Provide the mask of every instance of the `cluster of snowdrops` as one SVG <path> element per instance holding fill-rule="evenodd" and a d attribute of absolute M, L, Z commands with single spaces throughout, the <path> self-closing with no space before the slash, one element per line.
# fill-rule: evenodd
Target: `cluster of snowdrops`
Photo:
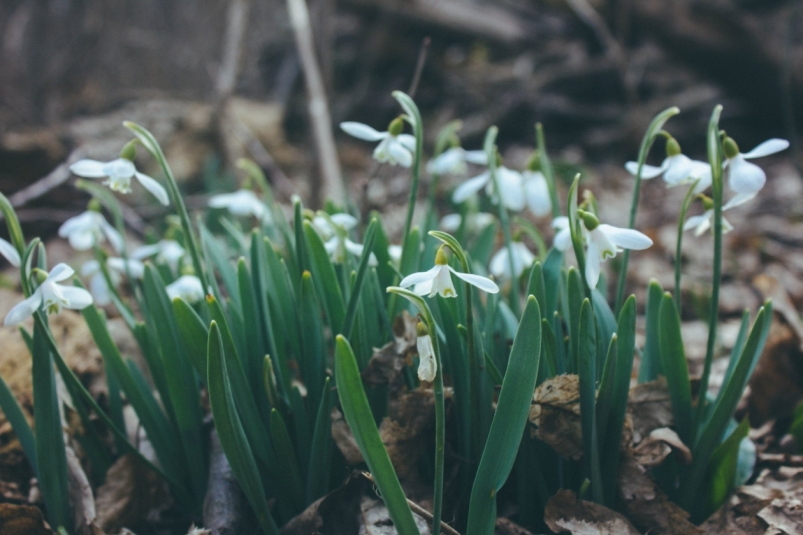
<path fill-rule="evenodd" d="M 38 479 L 50 525 L 72 529 L 65 447 L 55 375 L 59 373 L 85 426 L 79 441 L 99 482 L 115 457 L 132 452 L 163 477 L 180 509 L 190 515 L 200 510 L 207 483 L 209 440 L 204 431 L 200 392 L 206 390 L 222 447 L 263 531 L 271 535 L 313 501 L 342 484 L 344 459 L 336 453 L 330 430 L 333 406 L 342 411 L 399 534 L 420 531 L 374 423 L 387 415 L 387 387 L 363 383 L 361 376 L 376 349 L 393 341 L 392 321 L 405 310 L 416 313 L 417 368 L 404 367 L 400 379 L 408 391 L 430 388 L 434 395 L 435 431 L 428 476 L 434 485 L 430 523 L 436 533 L 445 517 L 467 533 L 493 533 L 497 495 L 513 473 L 517 489 L 506 494 L 519 503 L 519 523 L 537 528 L 545 501 L 562 487 L 612 507 L 617 503 L 615 480 L 634 355 L 641 354 L 639 383 L 666 376 L 677 434 L 693 453 L 691 464 L 675 463 L 654 476 L 667 494 L 701 520 L 725 499 L 744 471 L 710 471 L 708 463 L 750 464 L 745 427 L 732 418 L 769 328 L 769 303 L 758 312 L 751 329 L 747 312 L 720 395 L 693 399 L 680 330 L 680 261 L 676 261 L 676 287 L 672 295 L 653 282 L 648 290 L 646 342 L 635 348 L 635 298 L 624 299 L 629 251 L 650 248 L 652 239 L 635 229 L 640 180 L 662 176 L 668 187 L 686 187 L 688 192 L 679 212 L 678 255 L 684 231 L 713 234 L 714 260 L 708 348 L 700 392 L 705 392 L 715 351 L 723 234 L 732 228 L 722 213 L 751 201 L 765 185 L 766 174 L 750 160 L 786 149 L 788 142 L 774 138 L 745 153 L 718 127 L 720 108 L 715 109 L 707 131 L 708 162 L 690 160 L 663 126 L 678 110 L 672 107 L 653 119 L 636 160 L 625 165 L 635 180 L 629 224 L 625 229 L 600 222 L 593 194 L 578 195 L 578 175 L 562 202 L 540 126 L 536 130 L 537 148 L 524 171 L 506 168 L 496 146 L 496 127 L 491 127 L 480 150 L 461 148 L 455 122 L 439 134 L 431 159 L 423 166 L 423 124 L 417 107 L 405 93 L 395 93 L 403 112 L 384 132 L 353 121 L 339 125 L 349 136 L 378 144 L 372 155 L 377 161 L 410 169 L 410 197 L 400 245 L 391 245 L 378 213 L 361 226 L 348 199 L 313 213 L 295 199 L 290 222 L 273 200 L 265 177 L 254 163 L 242 161 L 243 189 L 211 196 L 208 213 L 192 222 L 159 143 L 142 126 L 126 123 L 134 138 L 113 161 L 80 160 L 71 166 L 79 187 L 92 194 L 87 211 L 64 222 L 58 233 L 76 250 L 95 253 L 79 270 L 88 291 L 66 263 L 49 268 L 40 240 L 26 241 L 6 197 L 0 198 L 11 241 L 0 240 L 0 253 L 20 271 L 25 298 L 6 315 L 4 325 L 17 325 L 33 315 L 33 333 L 21 328 L 34 358 L 35 436 L 0 377 L 0 406 L 14 427 Z M 581 460 L 567 459 L 524 432 L 535 387 L 562 374 L 578 375 L 583 452 Z M 100 407 L 63 362 L 46 320 L 64 308 L 81 310 L 105 361 L 109 395 L 108 407 Z M 175 209 L 163 239 L 128 251 L 119 200 L 138 186 L 144 188 L 161 204 Z M 113 307 L 133 332 L 148 370 L 121 354 L 109 335 L 101 307 Z M 156 455 L 148 459 L 134 446 L 122 416 L 123 395 L 132 406 Z M 471 169 L 480 173 L 461 182 L 450 195 L 456 212 L 439 218 L 435 201 L 441 175 L 468 176 Z M 157 160 L 163 181 L 138 172 L 133 162 L 138 146 Z M 445 390 L 450 388 L 457 431 L 446 458 Z M 611 302 L 602 264 L 621 253 L 618 282 Z M 430 176 L 425 213 L 415 213 L 422 169 Z M 655 140 L 664 138 L 666 157 L 659 167 L 645 163 Z M 548 217 L 554 232 L 551 248 L 531 220 Z M 701 200 L 703 214 L 685 217 L 695 199 Z"/>

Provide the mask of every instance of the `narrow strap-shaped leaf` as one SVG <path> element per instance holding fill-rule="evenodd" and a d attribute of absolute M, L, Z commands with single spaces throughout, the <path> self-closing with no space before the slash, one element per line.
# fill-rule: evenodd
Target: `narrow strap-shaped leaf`
<path fill-rule="evenodd" d="M 659 315 L 664 292 L 659 283 L 654 279 L 649 282 L 647 295 L 646 316 L 645 342 L 641 359 L 640 364 L 638 380 L 639 384 L 656 380 L 659 375 L 663 374 L 661 362 L 660 343 L 660 320 Z"/>
<path fill-rule="evenodd" d="M 662 298 L 659 316 L 659 339 L 661 363 L 666 378 L 671 399 L 676 428 L 679 436 L 684 443 L 690 446 L 694 444 L 693 414 L 692 409 L 690 380 L 687 361 L 680 326 L 680 319 L 671 295 L 667 291 Z"/>
<path fill-rule="evenodd" d="M 723 386 L 729 382 L 746 342 L 749 331 L 750 323 L 750 312 L 746 309 L 743 314 L 738 333 L 731 352 L 727 369 L 722 381 Z M 718 393 L 718 399 L 724 393 L 724 389 L 720 389 Z"/>
<path fill-rule="evenodd" d="M 285 487 L 292 489 L 291 496 L 295 499 L 293 504 L 296 509 L 296 513 L 300 512 L 304 505 L 301 473 L 298 465 L 298 461 L 294 451 L 295 450 L 285 423 L 279 412 L 275 408 L 271 410 L 270 423 L 270 427 L 272 436 L 275 446 L 276 453 L 279 464 L 279 479 Z"/>
<path fill-rule="evenodd" d="M 617 325 L 616 318 L 613 313 L 604 296 L 596 287 L 591 292 L 591 300 L 593 308 L 597 332 L 597 354 L 598 360 L 596 364 L 597 380 L 601 379 L 605 364 L 603 360 L 607 354 L 607 350 L 612 336 L 617 330 Z"/>
<path fill-rule="evenodd" d="M 33 472 L 37 478 L 36 447 L 33 432 L 29 424 L 16 399 L 4 380 L 0 376 L 0 408 L 3 412 L 7 420 L 11 425 L 14 432 L 21 445 L 24 452 L 31 466 Z"/>
<path fill-rule="evenodd" d="M 210 328 L 208 346 L 208 367 L 207 382 L 209 390 L 209 399 L 215 424 L 221 444 L 235 476 L 259 521 L 261 527 L 266 535 L 278 535 L 278 529 L 269 511 L 266 494 L 261 481 L 255 460 L 238 415 L 232 395 L 232 388 L 228 380 L 229 375 L 224 354 L 223 344 L 217 324 L 213 321 Z"/>
<path fill-rule="evenodd" d="M 568 371 L 571 373 L 577 373 L 579 366 L 579 361 L 580 357 L 579 352 L 580 345 L 579 336 L 579 325 L 581 318 L 581 311 L 585 293 L 583 288 L 586 283 L 582 282 L 580 272 L 572 267 L 568 272 L 567 297 L 568 301 L 569 321 L 568 325 L 569 329 L 569 340 L 570 354 Z"/>
<path fill-rule="evenodd" d="M 172 307 L 175 318 L 181 337 L 186 349 L 186 353 L 191 363 L 195 369 L 201 376 L 205 378 L 204 372 L 207 368 L 206 356 L 207 354 L 206 341 L 208 338 L 208 329 L 201 318 L 193 308 L 184 300 L 180 298 L 176 298 L 172 300 Z"/>
<path fill-rule="evenodd" d="M 237 270 L 238 276 L 238 287 L 244 323 L 244 346 L 246 351 L 240 354 L 240 358 L 255 400 L 261 399 L 262 388 L 261 383 L 261 371 L 264 355 L 268 353 L 267 348 L 262 337 L 262 329 L 260 325 L 260 315 L 257 302 L 258 296 L 254 287 L 251 275 L 248 271 L 245 260 L 241 258 L 238 262 Z"/>
<path fill-rule="evenodd" d="M 549 253 L 543 265 L 543 273 L 545 288 L 545 302 L 544 307 L 546 314 L 541 317 L 550 318 L 558 309 L 558 298 L 560 286 L 561 272 L 563 264 L 563 254 L 560 250 L 553 248 Z"/>
<path fill-rule="evenodd" d="M 535 262 L 532 267 L 529 276 L 527 289 L 528 295 L 534 295 L 539 305 L 542 319 L 547 318 L 552 314 L 547 311 L 546 288 L 544 276 L 544 269 L 541 262 Z"/>
<path fill-rule="evenodd" d="M 360 260 L 355 280 L 351 290 L 341 333 L 346 336 L 350 336 L 362 288 L 368 268 L 370 259 L 372 254 L 373 244 L 375 237 L 377 224 L 376 220 L 372 220 L 368 227 L 364 238 L 363 251 Z"/>
<path fill-rule="evenodd" d="M 323 387 L 326 370 L 326 355 L 324 351 L 324 343 L 322 321 L 319 305 L 311 275 L 308 271 L 304 271 L 300 286 L 299 316 L 300 320 L 302 352 L 299 356 L 298 361 L 301 372 L 312 400 L 317 400 L 318 391 Z"/>
<path fill-rule="evenodd" d="M 496 516 L 496 495 L 507 479 L 513 466 L 526 422 L 538 372 L 541 350 L 540 309 L 535 297 L 529 296 L 513 346 L 492 422 L 488 440 L 484 449 L 472 490 L 469 511 L 467 535 L 489 535 L 493 533 Z"/>
<path fill-rule="evenodd" d="M 340 333 L 344 324 L 346 311 L 342 293 L 334 267 L 320 237 L 310 223 L 305 221 L 303 230 L 310 253 L 311 259 L 310 264 L 318 292 L 323 302 L 329 324 L 333 332 Z"/>
<path fill-rule="evenodd" d="M 396 529 L 400 535 L 418 535 L 419 531 L 396 474 L 378 432 L 364 389 L 355 357 L 347 340 L 339 334 L 336 340 L 335 365 L 338 394 L 345 418 L 378 488 Z"/>
<path fill-rule="evenodd" d="M 312 441 L 306 488 L 306 503 L 309 504 L 328 492 L 331 466 L 332 452 L 331 418 L 332 396 L 330 384 L 330 378 L 327 377 L 324 384 L 323 391 L 320 397 L 320 404 L 318 409 Z"/>
<path fill-rule="evenodd" d="M 586 478 L 590 481 L 593 499 L 597 503 L 603 503 L 603 494 L 599 454 L 599 440 L 596 416 L 596 353 L 597 349 L 596 340 L 596 330 L 594 320 L 594 314 L 589 300 L 585 299 L 582 304 L 578 332 L 578 367 L 582 433 L 584 456 L 583 454 Z"/>

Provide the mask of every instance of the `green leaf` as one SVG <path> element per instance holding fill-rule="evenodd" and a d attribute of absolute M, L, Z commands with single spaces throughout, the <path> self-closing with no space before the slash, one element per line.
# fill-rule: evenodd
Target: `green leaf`
<path fill-rule="evenodd" d="M 348 337 L 351 336 L 351 332 L 362 288 L 368 268 L 372 252 L 376 232 L 377 220 L 372 220 L 367 229 L 364 237 L 363 250 L 360 260 L 355 281 L 351 290 L 341 333 Z"/>
<path fill-rule="evenodd" d="M 36 445 L 34 436 L 30 426 L 16 399 L 4 380 L 0 376 L 0 408 L 3 412 L 7 421 L 11 424 L 13 430 L 22 447 L 25 454 L 31 466 L 33 473 L 37 478 L 36 449 Z"/>
<path fill-rule="evenodd" d="M 278 535 L 278 529 L 269 512 L 266 494 L 261 481 L 255 460 L 238 415 L 233 398 L 220 331 L 214 320 L 210 326 L 208 345 L 208 366 L 207 381 L 209 392 L 209 400 L 216 428 L 221 444 L 238 482 L 258 519 L 263 532 L 268 535 Z"/>
<path fill-rule="evenodd" d="M 326 373 L 326 356 L 324 348 L 324 340 L 320 314 L 320 309 L 311 275 L 308 271 L 304 271 L 300 286 L 299 310 L 301 333 L 302 331 L 301 343 L 303 349 L 299 359 L 299 367 L 306 385 L 311 396 L 311 400 L 317 400 L 317 393 L 323 386 Z"/>
<path fill-rule="evenodd" d="M 545 288 L 545 301 L 544 308 L 546 312 L 542 317 L 545 318 L 551 318 L 557 310 L 561 276 L 561 271 L 563 264 L 563 254 L 560 250 L 553 248 L 549 253 L 543 265 L 543 273 Z"/>
<path fill-rule="evenodd" d="M 541 262 L 536 261 L 533 265 L 531 269 L 528 281 L 527 291 L 528 295 L 534 295 L 539 304 L 541 316 L 543 318 L 548 318 L 551 314 L 551 312 L 547 311 L 546 294 L 546 288 L 544 276 L 544 270 Z"/>
<path fill-rule="evenodd" d="M 538 373 L 541 349 L 540 310 L 535 297 L 529 296 L 513 346 L 491 426 L 489 437 L 484 449 L 472 490 L 469 511 L 467 535 L 489 535 L 493 533 L 496 519 L 496 495 L 507 479 L 513 466 L 527 419 Z"/>
<path fill-rule="evenodd" d="M 296 514 L 302 510 L 305 503 L 303 499 L 302 478 L 299 468 L 293 445 L 285 423 L 279 412 L 275 408 L 271 410 L 270 421 L 270 427 L 278 462 L 278 480 L 282 482 L 283 486 L 292 489 L 293 504 L 296 508 Z"/>
<path fill-rule="evenodd" d="M 670 394 L 677 433 L 684 444 L 690 445 L 694 444 L 694 435 L 691 390 L 688 367 L 680 326 L 680 319 L 671 295 L 667 292 L 663 294 L 659 315 L 659 339 L 661 363 L 667 380 L 668 389 Z"/>
<path fill-rule="evenodd" d="M 355 357 L 347 340 L 339 334 L 336 340 L 335 366 L 339 397 L 345 418 L 378 488 L 396 529 L 400 535 L 418 535 L 419 531 L 413 518 L 410 508 L 393 467 L 378 432 L 364 389 Z"/>
<path fill-rule="evenodd" d="M 331 418 L 332 400 L 332 395 L 329 376 L 324 383 L 323 391 L 321 395 L 313 434 L 307 479 L 306 492 L 306 502 L 308 505 L 328 492 L 329 482 L 331 468 L 332 452 Z"/>
<path fill-rule="evenodd" d="M 638 384 L 656 380 L 663 372 L 661 361 L 661 348 L 659 338 L 661 324 L 659 316 L 664 292 L 660 284 L 654 279 L 649 282 L 646 309 L 646 316 L 645 343 L 640 363 Z"/>
<path fill-rule="evenodd" d="M 186 353 L 191 363 L 197 372 L 203 377 L 205 377 L 207 350 L 205 340 L 208 340 L 208 329 L 201 318 L 193 308 L 184 300 L 178 297 L 172 300 L 172 307 L 176 323 L 186 350 Z"/>
<path fill-rule="evenodd" d="M 692 520 L 698 523 L 702 522 L 722 506 L 734 490 L 741 443 L 748 436 L 750 429 L 749 421 L 746 416 L 726 440 L 715 449 L 712 455 L 703 480 L 703 484 L 698 493 L 699 499 L 694 501 Z"/>
<path fill-rule="evenodd" d="M 579 339 L 579 325 L 581 318 L 581 314 L 582 304 L 584 300 L 584 283 L 579 271 L 571 266 L 568 272 L 567 285 L 568 289 L 567 293 L 569 317 L 569 342 L 570 350 L 569 373 L 576 373 L 578 369 L 580 356 L 579 353 L 580 344 Z"/>
<path fill-rule="evenodd" d="M 589 300 L 585 299 L 581 306 L 578 334 L 578 367 L 582 433 L 584 456 L 583 454 L 586 477 L 591 483 L 593 500 L 598 503 L 603 503 L 603 482 L 601 476 L 599 453 L 599 440 L 596 416 L 596 386 L 595 382 L 596 372 L 596 332 L 594 320 L 594 313 Z"/>
<path fill-rule="evenodd" d="M 330 327 L 334 333 L 340 333 L 344 324 L 346 311 L 342 293 L 334 267 L 320 237 L 310 223 L 306 221 L 302 225 L 311 256 L 312 271 L 318 292 L 322 299 Z"/>

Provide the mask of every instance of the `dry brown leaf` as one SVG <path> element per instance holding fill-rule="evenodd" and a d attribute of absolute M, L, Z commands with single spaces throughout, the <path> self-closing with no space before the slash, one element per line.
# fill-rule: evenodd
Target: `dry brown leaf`
<path fill-rule="evenodd" d="M 70 499 L 72 506 L 76 533 L 80 535 L 104 535 L 103 530 L 97 525 L 97 519 L 95 501 L 89 481 L 73 449 L 67 445 L 66 454 Z"/>
<path fill-rule="evenodd" d="M 583 448 L 580 414 L 579 387 L 579 377 L 575 375 L 564 374 L 548 379 L 535 389 L 529 415 L 529 421 L 537 427 L 533 435 L 551 446 L 556 452 L 565 457 L 576 459 L 582 458 Z"/>
<path fill-rule="evenodd" d="M 145 518 L 153 507 L 165 501 L 166 497 L 164 485 L 159 476 L 143 464 L 141 460 L 131 454 L 126 454 L 119 458 L 107 471 L 104 484 L 97 489 L 96 505 L 97 509 L 97 524 L 107 532 L 118 530 L 126 525 L 131 525 Z"/>
<path fill-rule="evenodd" d="M 22 505 L 17 505 L 0 503 L 0 532 L 4 535 L 53 535 L 53 532 L 46 526 L 42 512 L 37 507 Z"/>
<path fill-rule="evenodd" d="M 285 524 L 280 531 L 281 535 L 295 535 L 356 533 L 358 529 L 361 497 L 369 487 L 368 480 L 356 471 L 342 486 L 312 503 L 301 513 Z"/>
<path fill-rule="evenodd" d="M 494 535 L 532 535 L 531 532 L 508 519 L 503 517 L 497 517 L 494 530 Z"/>
<path fill-rule="evenodd" d="M 658 380 L 637 385 L 630 390 L 628 401 L 628 409 L 631 419 L 633 444 L 638 444 L 655 429 L 672 426 L 673 416 L 670 397 L 665 378 L 659 376 Z"/>
<path fill-rule="evenodd" d="M 332 425 L 331 430 L 333 439 L 348 465 L 353 466 L 362 463 L 364 460 L 354 437 L 349 427 L 342 414 L 339 410 L 333 408 L 331 413 Z"/>
<path fill-rule="evenodd" d="M 389 405 L 388 417 L 384 418 L 379 428 L 379 433 L 398 476 L 402 481 L 417 473 L 418 460 L 427 450 L 431 448 L 433 443 L 421 438 L 433 430 L 435 425 L 434 412 L 434 394 L 432 390 L 420 388 L 413 391 L 404 393 Z"/>
<path fill-rule="evenodd" d="M 396 535 L 397 531 L 394 527 L 388 511 L 382 500 L 363 496 L 360 506 L 360 523 L 358 535 Z M 429 524 L 430 523 L 413 512 L 414 520 L 421 535 L 428 535 L 431 533 Z"/>
<path fill-rule="evenodd" d="M 364 383 L 371 386 L 392 385 L 398 382 L 401 377 L 401 372 L 406 364 L 404 354 L 398 352 L 398 344 L 395 342 L 390 342 L 380 348 L 375 349 L 373 354 L 368 363 L 361 373 Z"/>
<path fill-rule="evenodd" d="M 599 504 L 577 499 L 575 492 L 568 490 L 561 490 L 547 502 L 543 520 L 551 530 L 556 533 L 569 531 L 572 535 L 640 535 L 639 531 L 622 515 Z"/>
<path fill-rule="evenodd" d="M 803 502 L 799 499 L 776 499 L 758 513 L 758 517 L 767 522 L 771 529 L 775 529 L 787 535 L 803 535 Z"/>
<path fill-rule="evenodd" d="M 660 464 L 671 452 L 674 448 L 679 454 L 679 458 L 683 463 L 688 464 L 692 462 L 692 454 L 688 447 L 682 442 L 676 432 L 669 428 L 659 428 L 652 431 L 648 437 L 644 440 L 634 449 L 634 453 L 636 460 L 640 465 L 648 467 Z"/>

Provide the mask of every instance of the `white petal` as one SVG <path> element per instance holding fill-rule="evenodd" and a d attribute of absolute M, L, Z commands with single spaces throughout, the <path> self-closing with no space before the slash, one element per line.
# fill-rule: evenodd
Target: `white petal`
<path fill-rule="evenodd" d="M 528 268 L 535 262 L 536 258 L 534 254 L 521 242 L 513 242 L 512 245 L 513 250 L 520 264 L 520 268 L 517 270 L 519 275 L 526 268 Z"/>
<path fill-rule="evenodd" d="M 123 238 L 119 232 L 104 219 L 101 225 L 103 231 L 110 243 L 112 247 L 118 254 L 121 253 L 124 247 L 124 242 Z"/>
<path fill-rule="evenodd" d="M 497 285 L 491 280 L 485 277 L 479 276 L 478 275 L 462 273 L 455 270 L 450 267 L 449 270 L 459 278 L 467 282 L 488 293 L 498 293 L 499 289 Z"/>
<path fill-rule="evenodd" d="M 414 286 L 412 291 L 417 295 L 422 296 L 430 295 L 433 283 L 433 280 L 429 280 L 417 284 Z"/>
<path fill-rule="evenodd" d="M 691 229 L 697 229 L 694 234 L 698 236 L 710 227 L 710 219 L 713 214 L 713 210 L 710 210 L 701 215 L 693 216 L 687 219 L 682 230 L 687 231 Z"/>
<path fill-rule="evenodd" d="M 147 258 L 156 254 L 160 252 L 163 247 L 162 242 L 159 243 L 141 246 L 137 248 L 131 253 L 131 257 L 137 259 L 142 259 Z"/>
<path fill-rule="evenodd" d="M 531 212 L 537 216 L 545 216 L 551 212 L 551 201 L 547 182 L 543 174 L 539 172 L 527 173 L 525 177 L 524 187 L 528 206 Z"/>
<path fill-rule="evenodd" d="M 433 382 L 437 374 L 437 363 L 434 357 L 434 350 L 430 335 L 418 337 L 416 341 L 417 349 L 419 354 L 420 360 L 418 371 L 418 376 L 421 381 Z"/>
<path fill-rule="evenodd" d="M 396 136 L 396 140 L 401 146 L 405 148 L 411 152 L 414 153 L 416 149 L 416 140 L 414 136 L 409 134 L 401 134 Z"/>
<path fill-rule="evenodd" d="M 143 263 L 135 259 L 129 258 L 127 261 L 121 258 L 112 257 L 107 260 L 108 267 L 120 273 L 125 274 L 127 270 L 132 277 L 138 279 L 143 277 L 144 273 L 144 267 Z"/>
<path fill-rule="evenodd" d="M 18 268 L 21 264 L 21 259 L 17 251 L 13 245 L 4 239 L 0 238 L 0 254 L 13 266 Z"/>
<path fill-rule="evenodd" d="M 81 266 L 80 271 L 80 275 L 83 277 L 89 277 L 99 272 L 100 270 L 100 265 L 98 261 L 93 259 L 86 262 Z"/>
<path fill-rule="evenodd" d="M 96 160 L 87 159 L 83 159 L 72 164 L 69 169 L 73 174 L 87 178 L 101 178 L 107 176 L 104 170 L 105 162 L 101 162 Z"/>
<path fill-rule="evenodd" d="M 570 250 L 573 246 L 571 235 L 571 229 L 567 226 L 559 231 L 555 236 L 553 242 L 554 247 L 563 252 Z"/>
<path fill-rule="evenodd" d="M 723 217 L 722 220 L 723 230 L 723 234 L 729 232 L 733 230 L 733 226 Z"/>
<path fill-rule="evenodd" d="M 48 275 L 46 280 L 50 282 L 59 282 L 67 279 L 74 275 L 74 271 L 71 267 L 64 263 L 59 263 L 50 271 Z"/>
<path fill-rule="evenodd" d="M 83 229 L 95 227 L 95 220 L 90 210 L 77 216 L 72 217 L 68 219 L 59 227 L 58 234 L 61 238 L 66 238 L 73 233 Z"/>
<path fill-rule="evenodd" d="M 585 276 L 587 284 L 591 289 L 595 288 L 599 280 L 601 265 L 601 252 L 594 240 L 590 240 L 587 249 L 585 261 Z"/>
<path fill-rule="evenodd" d="M 339 124 L 341 129 L 348 134 L 356 138 L 368 141 L 378 141 L 389 136 L 388 132 L 380 132 L 367 125 L 356 122 L 343 122 Z"/>
<path fill-rule="evenodd" d="M 525 207 L 526 201 L 524 194 L 523 181 L 520 173 L 501 166 L 497 171 L 497 179 L 500 190 L 500 196 L 503 204 L 509 209 L 515 211 L 520 211 Z"/>
<path fill-rule="evenodd" d="M 144 188 L 154 195 L 161 204 L 165 206 L 169 206 L 169 200 L 168 193 L 162 185 L 154 179 L 140 172 L 136 172 L 135 175 L 137 179 Z"/>
<path fill-rule="evenodd" d="M 358 220 L 350 214 L 346 213 L 338 213 L 330 216 L 331 220 L 337 225 L 341 226 L 346 230 L 350 230 L 358 225 Z"/>
<path fill-rule="evenodd" d="M 644 164 L 642 168 L 642 179 L 651 179 L 657 177 L 665 171 L 664 166 L 658 167 L 646 164 Z M 634 176 L 636 176 L 638 171 L 638 162 L 630 161 L 624 165 L 627 171 Z"/>
<path fill-rule="evenodd" d="M 456 174 L 465 169 L 464 158 L 464 151 L 459 147 L 454 147 L 445 151 L 435 158 L 429 161 L 427 165 L 427 170 L 429 174 L 440 175 L 451 173 Z"/>
<path fill-rule="evenodd" d="M 748 202 L 753 199 L 757 196 L 757 191 L 756 193 L 738 194 L 728 201 L 723 207 L 723 211 L 740 206 Z"/>
<path fill-rule="evenodd" d="M 98 272 L 90 280 L 89 287 L 95 303 L 99 306 L 105 306 L 111 303 L 110 292 L 105 278 L 103 274 Z"/>
<path fill-rule="evenodd" d="M 433 297 L 436 293 L 445 298 L 450 298 L 458 297 L 451 278 L 450 272 L 455 272 L 448 266 L 437 266 L 440 268 L 436 276 L 433 280 L 429 297 Z"/>
<path fill-rule="evenodd" d="M 414 273 L 405 277 L 399 284 L 400 287 L 404 288 L 428 281 L 432 281 L 438 274 L 443 267 L 439 265 L 436 265 L 428 271 Z"/>
<path fill-rule="evenodd" d="M 345 242 L 345 246 L 346 250 L 352 254 L 357 256 L 361 256 L 365 247 L 361 244 L 358 244 L 346 238 Z M 370 262 L 370 257 L 369 260 Z"/>
<path fill-rule="evenodd" d="M 4 321 L 4 326 L 15 325 L 20 323 L 32 315 L 38 309 L 41 304 L 42 299 L 40 290 L 37 289 L 30 297 L 24 300 L 12 308 L 7 315 Z"/>
<path fill-rule="evenodd" d="M 636 230 L 620 228 L 605 224 L 602 224 L 597 228 L 602 231 L 605 235 L 614 245 L 624 249 L 639 250 L 643 250 L 648 248 L 653 245 L 653 241 L 644 234 Z"/>
<path fill-rule="evenodd" d="M 200 279 L 193 275 L 184 275 L 166 287 L 166 291 L 168 296 L 171 300 L 179 297 L 191 303 L 196 302 L 204 298 L 204 291 Z"/>
<path fill-rule="evenodd" d="M 746 161 L 741 155 L 737 155 L 736 157 L 730 160 L 729 173 L 729 186 L 737 193 L 753 193 L 759 191 L 764 185 L 766 181 L 766 176 L 763 170 L 755 164 Z"/>
<path fill-rule="evenodd" d="M 777 138 L 772 138 L 762 143 L 750 151 L 742 154 L 743 157 L 749 159 L 764 157 L 784 150 L 790 146 L 789 141 Z"/>
<path fill-rule="evenodd" d="M 390 152 L 390 145 L 392 141 L 391 137 L 388 136 L 383 139 L 379 143 L 374 150 L 372 156 L 375 160 L 381 163 L 386 163 L 391 161 L 392 156 Z"/>
<path fill-rule="evenodd" d="M 487 165 L 488 161 L 486 152 L 481 150 L 475 150 L 471 151 L 464 151 L 463 157 L 466 162 L 472 163 L 478 165 Z"/>
<path fill-rule="evenodd" d="M 67 308 L 78 310 L 85 308 L 93 303 L 92 295 L 86 289 L 70 286 L 58 285 L 60 291 L 67 302 L 63 305 Z"/>
<path fill-rule="evenodd" d="M 454 214 L 449 214 L 443 217 L 440 222 L 440 227 L 444 230 L 448 232 L 454 232 L 458 230 L 462 220 L 462 216 L 456 213 Z"/>
<path fill-rule="evenodd" d="M 387 145 L 388 151 L 391 155 L 391 159 L 390 163 L 397 163 L 404 167 L 409 167 L 412 165 L 413 159 L 412 153 L 402 144 L 396 139 L 391 139 Z"/>
<path fill-rule="evenodd" d="M 677 185 L 687 180 L 694 169 L 694 164 L 689 158 L 681 154 L 667 158 L 666 169 L 664 175 L 664 181 L 671 185 Z"/>
<path fill-rule="evenodd" d="M 490 172 L 486 170 L 486 172 L 467 180 L 458 186 L 454 191 L 452 197 L 452 201 L 456 204 L 460 204 L 479 191 L 490 181 Z"/>
<path fill-rule="evenodd" d="M 69 235 L 68 240 L 72 248 L 79 251 L 84 251 L 92 248 L 97 243 L 96 234 L 89 230 L 80 230 L 82 231 L 73 232 Z"/>
<path fill-rule="evenodd" d="M 503 278 L 509 278 L 509 253 L 508 248 L 504 247 L 498 251 L 491 260 L 489 266 L 489 271 L 496 277 L 500 279 Z"/>

